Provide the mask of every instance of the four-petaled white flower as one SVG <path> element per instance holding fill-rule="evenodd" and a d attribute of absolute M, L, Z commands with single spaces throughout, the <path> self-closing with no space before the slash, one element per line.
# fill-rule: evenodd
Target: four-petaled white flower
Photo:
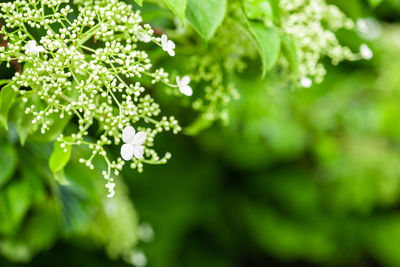
<path fill-rule="evenodd" d="M 178 75 L 176 78 L 177 85 L 179 89 L 180 92 L 185 95 L 190 96 L 191 96 L 193 92 L 192 88 L 188 85 L 190 82 L 190 77 L 186 75 L 187 76 L 182 77 L 182 80 Z"/>
<path fill-rule="evenodd" d="M 173 41 L 169 40 L 165 34 L 164 33 L 161 37 L 161 41 L 162 49 L 167 52 L 168 52 L 170 56 L 174 56 L 175 54 L 175 50 L 174 52 L 175 46 L 175 45 Z"/>
<path fill-rule="evenodd" d="M 26 53 L 31 54 L 39 54 L 40 52 L 44 52 L 45 50 L 43 46 L 37 46 L 36 42 L 35 40 L 31 40 L 25 45 L 24 49 L 25 48 Z"/>
<path fill-rule="evenodd" d="M 360 51 L 361 57 L 367 60 L 368 60 L 372 59 L 373 55 L 373 54 L 372 50 L 367 46 L 369 45 L 365 44 L 365 43 L 360 46 Z"/>
<path fill-rule="evenodd" d="M 121 146 L 121 157 L 126 161 L 131 160 L 134 156 L 139 159 L 143 157 L 144 152 L 144 148 L 143 144 L 145 141 L 146 137 L 146 133 L 141 131 L 142 132 L 135 133 L 135 129 L 131 126 L 128 126 L 123 129 L 122 135 L 122 139 L 125 144 Z"/>

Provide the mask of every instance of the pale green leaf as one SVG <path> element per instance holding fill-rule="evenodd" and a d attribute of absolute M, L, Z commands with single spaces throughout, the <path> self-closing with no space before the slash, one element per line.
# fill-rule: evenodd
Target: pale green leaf
<path fill-rule="evenodd" d="M 250 30 L 257 44 L 257 46 L 262 62 L 263 69 L 262 70 L 262 76 L 264 77 L 267 71 L 271 70 L 279 58 L 281 41 L 279 34 L 274 28 L 266 26 L 262 23 L 254 21 L 249 21 Z"/>
<path fill-rule="evenodd" d="M 140 6 L 142 6 L 143 2 L 143 0 L 135 0 L 136 3 Z"/>
<path fill-rule="evenodd" d="M 272 23 L 274 16 L 273 8 L 268 0 L 244 0 L 244 9 L 246 14 L 248 18 L 253 19 L 259 19 L 263 21 L 268 25 L 272 25 Z"/>
<path fill-rule="evenodd" d="M 57 141 L 53 143 L 53 151 L 50 157 L 49 162 L 49 166 L 51 171 L 55 174 L 61 171 L 69 161 L 71 153 L 71 145 L 67 144 L 66 143 L 64 147 L 61 147 L 61 143 Z"/>
<path fill-rule="evenodd" d="M 185 19 L 185 15 L 187 3 L 187 0 L 163 0 L 163 1 L 174 13 L 180 20 L 183 26 Z"/>
<path fill-rule="evenodd" d="M 186 15 L 188 19 L 193 26 L 199 33 L 201 36 L 207 40 L 211 39 L 217 29 L 221 24 L 224 18 L 226 12 L 227 0 L 188 0 L 187 7 Z"/>
<path fill-rule="evenodd" d="M 293 40 L 290 36 L 283 34 L 281 34 L 282 50 L 282 51 L 289 63 L 289 65 L 291 69 L 293 72 L 297 72 L 298 70 L 298 66 L 299 64 L 297 55 L 296 48 L 295 44 Z"/>

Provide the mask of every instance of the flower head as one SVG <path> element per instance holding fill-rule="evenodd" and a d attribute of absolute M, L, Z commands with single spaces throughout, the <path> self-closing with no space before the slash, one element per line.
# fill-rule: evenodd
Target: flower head
<path fill-rule="evenodd" d="M 121 146 L 121 156 L 125 161 L 131 160 L 134 156 L 139 159 L 143 157 L 144 152 L 144 148 L 143 144 L 145 141 L 146 137 L 146 133 L 141 131 L 142 132 L 135 133 L 135 129 L 131 126 L 128 126 L 123 129 L 122 135 L 122 139 L 125 144 Z"/>
<path fill-rule="evenodd" d="M 167 52 L 170 56 L 174 56 L 175 54 L 175 50 L 174 52 L 175 46 L 175 45 L 173 41 L 169 40 L 165 34 L 164 33 L 161 37 L 161 41 L 162 49 Z"/>
<path fill-rule="evenodd" d="M 44 52 L 45 50 L 43 46 L 37 46 L 37 44 L 35 40 L 31 40 L 25 45 L 24 49 L 25 48 L 26 53 L 31 54 L 37 54 L 41 52 Z"/>
<path fill-rule="evenodd" d="M 192 88 L 188 85 L 190 82 L 190 77 L 186 75 L 187 76 L 182 77 L 182 79 L 181 80 L 179 76 L 176 77 L 176 81 L 180 92 L 185 95 L 190 96 L 191 96 L 193 92 Z"/>
<path fill-rule="evenodd" d="M 373 56 L 373 52 L 365 43 L 360 46 L 360 53 L 362 58 L 368 60 L 370 60 Z"/>

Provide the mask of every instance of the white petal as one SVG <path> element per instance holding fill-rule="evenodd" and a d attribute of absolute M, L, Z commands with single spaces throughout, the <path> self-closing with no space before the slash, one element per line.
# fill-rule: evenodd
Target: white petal
<path fill-rule="evenodd" d="M 173 50 L 174 48 L 175 50 L 175 43 L 173 41 L 169 40 L 168 40 L 167 44 L 168 48 Z"/>
<path fill-rule="evenodd" d="M 126 161 L 128 161 L 132 159 L 134 154 L 134 146 L 130 144 L 125 144 L 121 146 L 121 157 Z"/>
<path fill-rule="evenodd" d="M 161 42 L 164 47 L 164 44 L 167 44 L 167 40 L 168 40 L 166 35 L 164 33 L 161 37 Z"/>
<path fill-rule="evenodd" d="M 135 130 L 132 126 L 128 126 L 124 128 L 122 134 L 122 140 L 126 143 L 132 143 L 134 139 L 135 135 Z"/>
<path fill-rule="evenodd" d="M 181 79 L 181 83 L 184 85 L 188 85 L 190 82 L 190 77 L 186 75 Z"/>
<path fill-rule="evenodd" d="M 180 85 L 180 81 L 181 81 L 179 76 L 176 77 L 176 82 L 179 87 Z"/>
<path fill-rule="evenodd" d="M 168 49 L 167 52 L 168 52 L 170 56 L 174 56 L 175 54 L 174 50 L 172 49 Z"/>
<path fill-rule="evenodd" d="M 193 94 L 193 91 L 191 87 L 187 85 L 185 86 L 183 86 L 179 87 L 180 92 L 185 95 L 190 96 Z"/>
<path fill-rule="evenodd" d="M 136 134 L 134 138 L 133 143 L 135 146 L 139 146 L 141 145 L 145 142 L 146 138 L 146 132 L 141 131 Z"/>
<path fill-rule="evenodd" d="M 134 156 L 138 159 L 142 158 L 144 153 L 144 147 L 142 146 L 134 146 L 133 148 L 133 152 Z"/>

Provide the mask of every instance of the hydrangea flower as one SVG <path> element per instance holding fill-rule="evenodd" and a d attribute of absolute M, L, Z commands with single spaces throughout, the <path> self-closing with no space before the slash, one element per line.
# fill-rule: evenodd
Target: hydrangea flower
<path fill-rule="evenodd" d="M 174 52 L 175 46 L 175 45 L 173 41 L 169 40 L 165 34 L 164 33 L 161 37 L 161 41 L 162 49 L 167 52 L 170 56 L 174 56 L 175 54 L 175 50 Z"/>
<path fill-rule="evenodd" d="M 126 161 L 131 160 L 134 156 L 139 159 L 143 157 L 144 152 L 144 148 L 143 143 L 145 142 L 146 138 L 146 133 L 142 131 L 137 133 L 136 133 L 134 128 L 132 126 L 128 126 L 123 129 L 122 135 L 122 139 L 125 144 L 121 146 L 121 157 Z"/>
<path fill-rule="evenodd" d="M 373 57 L 373 53 L 371 49 L 369 48 L 367 44 L 366 45 L 365 43 L 360 46 L 360 54 L 363 59 L 369 60 Z"/>
<path fill-rule="evenodd" d="M 37 46 L 37 44 L 35 40 L 31 40 L 25 45 L 24 49 L 25 48 L 26 53 L 31 54 L 39 54 L 40 52 L 44 52 L 45 50 L 43 46 Z"/>
<path fill-rule="evenodd" d="M 188 85 L 190 82 L 190 77 L 186 75 L 182 78 L 181 80 L 179 76 L 176 77 L 176 81 L 178 86 L 179 91 L 183 94 L 189 96 L 191 96 L 193 92 L 192 88 Z"/>

